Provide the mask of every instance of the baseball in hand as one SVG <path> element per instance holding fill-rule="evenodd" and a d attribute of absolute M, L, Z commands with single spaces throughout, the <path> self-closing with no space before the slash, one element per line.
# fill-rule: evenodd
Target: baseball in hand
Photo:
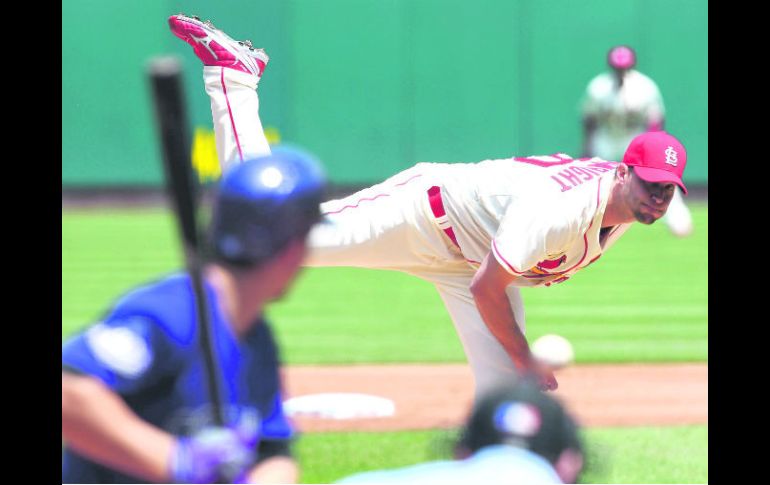
<path fill-rule="evenodd" d="M 574 352 L 571 343 L 563 337 L 553 334 L 549 334 L 536 339 L 531 346 L 531 351 L 535 360 L 553 369 L 559 369 L 567 366 L 573 362 L 574 358 Z"/>

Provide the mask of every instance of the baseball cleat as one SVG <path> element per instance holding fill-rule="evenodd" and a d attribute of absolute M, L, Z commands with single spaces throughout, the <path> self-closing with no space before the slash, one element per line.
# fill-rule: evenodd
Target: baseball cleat
<path fill-rule="evenodd" d="M 179 14 L 170 16 L 168 20 L 172 33 L 192 46 L 197 57 L 202 61 L 205 66 L 216 66 L 234 69 L 260 77 L 270 59 L 263 49 L 254 48 L 250 41 L 236 41 L 222 31 L 216 28 L 210 20 L 202 21 L 199 17 Z"/>

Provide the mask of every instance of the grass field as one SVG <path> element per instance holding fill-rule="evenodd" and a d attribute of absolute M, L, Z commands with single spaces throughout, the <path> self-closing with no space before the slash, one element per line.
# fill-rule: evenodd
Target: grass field
<path fill-rule="evenodd" d="M 704 362 L 708 360 L 708 212 L 706 203 L 691 204 L 696 231 L 690 238 L 680 240 L 670 236 L 662 222 L 649 227 L 635 226 L 596 263 L 564 284 L 553 287 L 523 290 L 529 340 L 545 333 L 558 333 L 573 341 L 577 362 Z M 439 298 L 431 285 L 400 273 L 341 268 L 304 270 L 289 296 L 269 309 L 286 364 L 408 362 L 464 362 L 461 347 Z M 173 219 L 165 210 L 62 211 L 62 339 L 98 318 L 115 297 L 135 284 L 156 278 L 182 265 Z M 587 429 L 586 434 L 591 450 L 584 483 L 705 483 L 708 479 L 707 445 L 708 426 L 701 427 Z M 297 443 L 307 483 L 324 483 L 358 470 L 402 465 L 441 456 L 439 444 L 447 440 L 451 429 L 421 432 L 381 433 L 318 433 L 304 435 Z"/>
<path fill-rule="evenodd" d="M 603 428 L 594 428 L 583 431 L 583 436 L 587 446 L 587 464 L 579 483 L 708 483 L 708 426 L 702 426 Z M 457 433 L 453 430 L 420 431 L 377 433 L 358 432 L 352 433 L 316 433 L 304 435 L 298 442 L 297 453 L 303 464 L 302 483 L 329 483 L 356 472 L 378 468 L 392 468 L 414 464 L 424 461 L 451 458 L 451 444 Z"/>
<path fill-rule="evenodd" d="M 547 288 L 522 289 L 527 316 L 528 338 L 533 339 L 544 333 L 558 333 L 573 341 L 578 362 L 652 362 L 707 361 L 708 321 L 707 207 L 693 206 L 696 230 L 692 237 L 680 240 L 669 235 L 662 223 L 649 227 L 635 226 L 596 263 L 566 283 Z M 303 271 L 289 296 L 268 309 L 287 364 L 385 362 L 464 362 L 463 352 L 441 300 L 430 284 L 402 273 L 348 268 L 314 268 Z M 85 212 L 65 213 L 62 220 L 62 337 L 95 319 L 118 294 L 135 284 L 158 277 L 182 264 L 173 221 L 168 213 L 160 211 L 115 211 L 108 213 Z"/>

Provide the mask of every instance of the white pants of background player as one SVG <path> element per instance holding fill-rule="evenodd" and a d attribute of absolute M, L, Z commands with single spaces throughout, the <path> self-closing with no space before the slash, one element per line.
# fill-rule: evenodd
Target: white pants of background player
<path fill-rule="evenodd" d="M 689 209 L 684 201 L 681 189 L 677 187 L 664 217 L 664 221 L 671 232 L 675 235 L 681 237 L 685 237 L 691 234 L 693 230 L 693 225 L 692 216 Z"/>
<path fill-rule="evenodd" d="M 454 324 L 474 376 L 477 397 L 503 382 L 511 383 L 516 377 L 515 368 L 509 356 L 487 327 L 477 309 L 469 289 L 475 270 L 465 260 L 459 250 L 439 227 L 430 209 L 427 192 L 430 187 L 441 183 L 441 172 L 434 164 L 422 163 L 393 176 L 383 182 L 342 199 L 322 203 L 323 221 L 314 228 L 309 237 L 309 253 L 305 266 L 344 266 L 396 270 L 417 276 L 435 285 Z M 259 101 L 256 91 L 257 77 L 227 68 L 204 67 L 205 90 L 210 96 L 218 156 L 224 172 L 229 165 L 250 157 L 271 153 L 258 115 Z M 519 289 L 510 286 L 506 291 L 520 330 L 525 331 L 524 309 Z"/>

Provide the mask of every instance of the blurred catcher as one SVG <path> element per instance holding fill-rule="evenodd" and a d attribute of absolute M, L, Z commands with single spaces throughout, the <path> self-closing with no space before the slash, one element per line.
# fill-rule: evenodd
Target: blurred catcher
<path fill-rule="evenodd" d="M 284 414 L 278 370 L 279 355 L 269 327 L 262 316 L 265 304 L 282 296 L 295 277 L 306 252 L 306 235 L 320 217 L 318 209 L 326 182 L 321 166 L 309 153 L 285 148 L 270 155 L 248 159 L 225 173 L 216 193 L 207 237 L 208 257 L 204 273 L 214 342 L 222 375 L 225 427 L 214 427 L 205 386 L 203 357 L 199 347 L 192 287 L 188 273 L 176 273 L 137 288 L 120 298 L 103 319 L 62 345 L 62 433 L 66 446 L 62 462 L 62 483 L 121 483 L 156 482 L 207 483 L 224 480 L 290 483 L 298 479 L 298 470 L 289 445 L 294 433 Z"/>
<path fill-rule="evenodd" d="M 643 134 L 631 141 L 620 163 L 598 159 L 575 159 L 565 154 L 488 160 L 478 163 L 419 163 L 385 181 L 342 199 L 325 202 L 321 207 L 324 219 L 310 233 L 307 266 L 346 266 L 404 271 L 434 284 L 450 314 L 474 375 L 477 396 L 522 375 L 537 373 L 543 389 L 552 390 L 559 386 L 552 372 L 538 370 L 525 337 L 525 314 L 519 287 L 548 286 L 565 281 L 598 259 L 635 221 L 651 224 L 664 215 L 677 186 L 686 189 L 681 179 L 687 160 L 684 146 L 673 136 L 662 131 Z M 269 57 L 250 43 L 235 41 L 208 21 L 180 14 L 167 19 L 173 34 L 191 45 L 203 64 L 203 82 L 210 99 L 219 160 L 224 168 L 239 163 L 246 156 L 270 152 L 259 117 L 259 99 L 256 90 Z"/>
<path fill-rule="evenodd" d="M 398 469 L 366 472 L 350 476 L 338 482 L 344 484 L 363 483 L 441 485 L 478 483 L 492 485 L 509 485 L 575 483 L 583 468 L 583 447 L 576 422 L 558 401 L 540 392 L 534 382 L 524 379 L 515 384 L 496 389 L 483 397 L 474 408 L 455 447 L 455 460 L 434 461 Z"/>

